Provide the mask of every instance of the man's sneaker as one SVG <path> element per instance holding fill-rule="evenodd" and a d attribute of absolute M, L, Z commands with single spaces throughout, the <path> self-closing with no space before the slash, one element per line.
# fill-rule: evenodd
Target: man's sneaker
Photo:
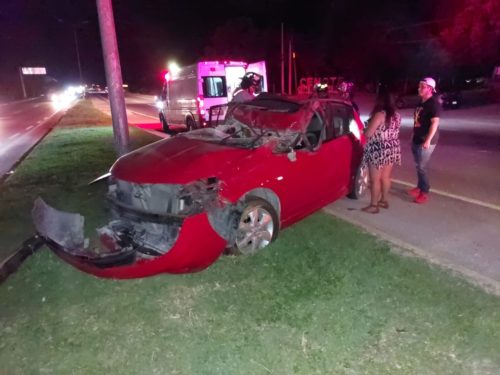
<path fill-rule="evenodd" d="M 421 191 L 418 187 L 416 187 L 412 189 L 407 191 L 408 194 L 414 198 L 416 198 L 420 195 Z"/>
<path fill-rule="evenodd" d="M 414 202 L 419 204 L 423 204 L 427 202 L 428 200 L 428 194 L 423 192 L 419 192 L 421 193 L 415 198 Z"/>

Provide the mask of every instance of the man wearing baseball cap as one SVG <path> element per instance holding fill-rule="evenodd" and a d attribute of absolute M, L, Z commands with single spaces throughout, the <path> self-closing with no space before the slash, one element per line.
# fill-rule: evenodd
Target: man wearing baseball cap
<path fill-rule="evenodd" d="M 441 106 L 436 95 L 436 82 L 432 77 L 423 78 L 419 83 L 418 94 L 422 100 L 415 109 L 414 118 L 414 125 L 412 143 L 412 152 L 416 167 L 418 182 L 417 186 L 407 192 L 414 198 L 415 203 L 423 204 L 427 202 L 430 188 L 429 179 L 427 173 L 427 168 L 432 154 L 438 141 L 439 133 L 438 129 L 440 117 Z"/>

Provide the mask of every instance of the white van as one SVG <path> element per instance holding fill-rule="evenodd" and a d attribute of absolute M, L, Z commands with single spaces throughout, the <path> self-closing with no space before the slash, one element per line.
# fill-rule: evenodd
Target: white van
<path fill-rule="evenodd" d="M 265 61 L 248 64 L 244 62 L 230 61 L 203 61 L 192 65 L 180 68 L 178 72 L 169 76 L 165 81 L 157 105 L 159 109 L 159 116 L 164 132 L 170 132 L 169 125 L 185 125 L 188 130 L 205 126 L 208 122 L 209 108 L 213 106 L 225 104 L 231 101 L 233 93 L 238 89 L 242 78 L 246 72 L 253 72 L 262 76 L 261 83 L 261 91 L 267 91 L 267 81 Z"/>

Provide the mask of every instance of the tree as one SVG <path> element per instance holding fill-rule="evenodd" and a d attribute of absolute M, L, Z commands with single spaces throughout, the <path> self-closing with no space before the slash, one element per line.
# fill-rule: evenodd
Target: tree
<path fill-rule="evenodd" d="M 451 24 L 441 32 L 440 37 L 444 46 L 449 52 L 457 63 L 464 65 L 481 65 L 486 66 L 500 63 L 500 0 L 466 0 L 464 6 L 455 16 Z"/>
<path fill-rule="evenodd" d="M 278 30 L 257 28 L 251 19 L 246 17 L 242 17 L 228 20 L 225 24 L 218 27 L 210 38 L 209 44 L 205 49 L 205 54 L 204 58 L 208 60 L 242 60 L 248 62 L 253 62 L 262 60 L 266 60 L 266 64 L 268 79 L 268 86 L 270 91 L 275 91 L 271 88 L 278 86 L 280 67 L 280 35 Z"/>
<path fill-rule="evenodd" d="M 206 58 L 227 59 L 238 60 L 238 59 L 254 61 L 265 57 L 268 49 L 269 40 L 266 36 L 267 30 L 261 30 L 256 28 L 253 22 L 250 18 L 243 17 L 229 20 L 223 25 L 218 27 L 210 39 L 210 44 L 205 50 Z"/>

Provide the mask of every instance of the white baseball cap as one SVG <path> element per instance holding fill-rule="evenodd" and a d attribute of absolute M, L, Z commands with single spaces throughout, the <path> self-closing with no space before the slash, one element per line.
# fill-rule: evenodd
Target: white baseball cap
<path fill-rule="evenodd" d="M 424 78 L 419 82 L 424 83 L 432 88 L 433 92 L 436 92 L 436 83 L 434 79 L 430 77 L 425 77 L 427 78 Z"/>

